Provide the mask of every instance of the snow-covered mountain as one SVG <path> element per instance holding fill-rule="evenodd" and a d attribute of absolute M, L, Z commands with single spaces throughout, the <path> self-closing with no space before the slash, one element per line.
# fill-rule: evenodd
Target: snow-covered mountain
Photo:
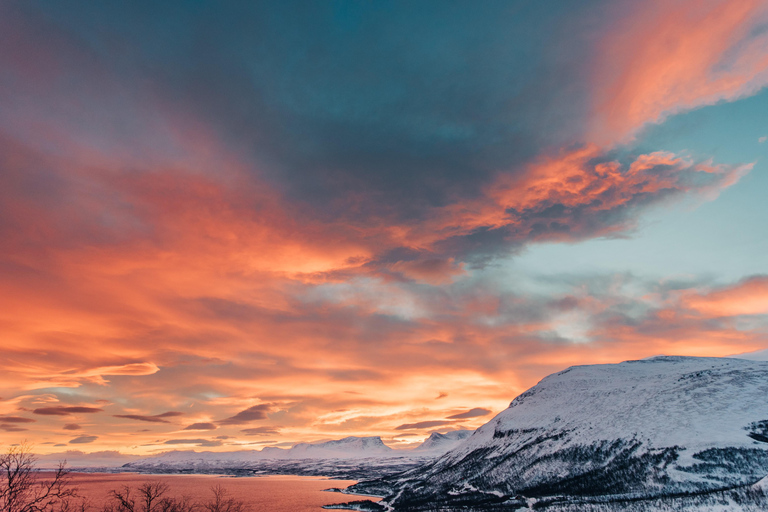
<path fill-rule="evenodd" d="M 566 495 L 568 501 L 633 499 L 704 493 L 754 484 L 768 475 L 768 362 L 723 358 L 660 357 L 611 365 L 576 366 L 549 376 L 513 400 L 510 406 L 451 451 L 424 466 L 388 478 L 358 484 L 349 491 L 388 495 L 382 503 L 397 510 L 449 509 L 463 505 L 512 508 Z"/>
<path fill-rule="evenodd" d="M 761 350 L 729 356 L 735 358 L 751 360 L 764 361 L 768 361 L 768 349 Z"/>
<path fill-rule="evenodd" d="M 279 474 L 288 474 L 312 476 L 323 476 L 342 479 L 367 480 L 400 473 L 416 467 L 445 453 L 453 445 L 436 446 L 430 451 L 393 449 L 385 445 L 379 437 L 348 437 L 343 439 L 314 443 L 300 443 L 289 449 L 273 447 L 266 447 L 260 451 L 255 450 L 218 452 L 172 451 L 134 461 L 122 466 L 121 470 L 155 473 L 189 473 L 228 474 L 241 476 Z M 449 438 L 459 434 L 450 434 Z"/>
<path fill-rule="evenodd" d="M 338 440 L 316 443 L 299 443 L 288 449 L 273 447 L 266 447 L 262 450 L 249 450 L 226 452 L 197 452 L 189 450 L 185 451 L 177 450 L 163 453 L 153 457 L 148 457 L 125 465 L 124 467 L 141 469 L 160 468 L 167 470 L 178 469 L 190 470 L 220 466 L 234 467 L 271 459 L 339 459 L 380 457 L 394 454 L 394 450 L 384 444 L 380 437 L 349 437 Z"/>
<path fill-rule="evenodd" d="M 470 430 L 455 430 L 444 433 L 432 432 L 430 435 L 423 443 L 414 449 L 414 452 L 421 453 L 433 453 L 442 454 L 459 445 L 462 441 L 470 436 L 474 432 Z"/>
<path fill-rule="evenodd" d="M 370 437 L 357 437 L 351 436 L 339 440 L 335 440 L 319 443 L 302 443 L 294 445 L 291 449 L 286 452 L 286 458 L 351 458 L 368 457 L 380 455 L 392 455 L 393 449 L 385 445 L 380 437 L 376 436 Z"/>
<path fill-rule="evenodd" d="M 366 465 L 372 468 L 381 468 L 389 466 L 393 468 L 411 467 L 444 454 L 470 435 L 473 431 L 457 430 L 444 433 L 433 432 L 427 440 L 415 449 L 393 449 L 386 445 L 379 436 L 365 437 L 348 437 L 341 439 L 315 443 L 299 443 L 290 448 L 265 447 L 261 450 L 247 450 L 227 452 L 180 450 L 169 451 L 152 457 L 144 457 L 124 465 L 123 469 L 157 472 L 214 472 L 218 469 L 243 471 L 270 472 L 272 468 L 286 469 L 286 464 L 276 464 L 277 461 L 296 461 L 289 467 L 295 470 L 318 467 L 317 461 L 338 460 L 359 461 L 352 464 L 356 467 Z M 301 465 L 301 461 L 307 461 L 306 468 Z"/>

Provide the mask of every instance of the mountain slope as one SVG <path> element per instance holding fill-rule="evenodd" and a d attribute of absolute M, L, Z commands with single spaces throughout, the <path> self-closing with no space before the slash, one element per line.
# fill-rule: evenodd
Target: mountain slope
<path fill-rule="evenodd" d="M 524 504 L 529 500 L 560 496 L 620 499 L 705 492 L 752 484 L 768 475 L 768 362 L 733 359 L 675 357 L 661 357 L 612 365 L 576 366 L 546 377 L 537 385 L 516 398 L 507 408 L 456 448 L 429 464 L 388 479 L 358 484 L 352 491 L 391 494 L 383 501 L 397 510 L 415 510 L 463 505 Z"/>

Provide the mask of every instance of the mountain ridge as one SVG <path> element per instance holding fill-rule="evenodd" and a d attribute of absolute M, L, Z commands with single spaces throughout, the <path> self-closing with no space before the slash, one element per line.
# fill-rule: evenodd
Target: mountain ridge
<path fill-rule="evenodd" d="M 394 449 L 385 444 L 380 436 L 350 436 L 340 439 L 311 443 L 297 443 L 290 448 L 266 447 L 260 450 L 245 450 L 222 452 L 183 450 L 172 450 L 150 457 L 144 457 L 123 465 L 124 468 L 178 470 L 188 470 L 196 468 L 210 468 L 222 465 L 256 463 L 269 460 L 334 459 L 365 459 L 407 458 L 422 459 L 436 457 L 454 447 L 473 432 L 468 430 L 457 430 L 444 433 L 434 432 L 418 447 L 406 449 Z"/>

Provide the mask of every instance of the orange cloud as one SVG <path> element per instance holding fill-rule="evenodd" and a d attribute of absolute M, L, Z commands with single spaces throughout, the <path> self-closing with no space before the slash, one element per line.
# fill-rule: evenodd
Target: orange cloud
<path fill-rule="evenodd" d="M 0 372 L 0 408 L 5 418 L 20 418 L 18 411 L 38 411 L 36 420 L 23 423 L 35 442 L 67 442 L 144 453 L 186 443 L 223 449 L 239 446 L 238 435 L 281 435 L 281 440 L 304 441 L 354 434 L 395 436 L 404 427 L 423 437 L 433 427 L 480 426 L 486 411 L 497 411 L 542 376 L 568 365 L 616 361 L 662 353 L 721 355 L 758 348 L 766 343 L 760 330 L 741 331 L 726 317 L 763 311 L 764 295 L 757 283 L 703 293 L 694 288 L 670 300 L 654 299 L 640 304 L 643 314 L 622 317 L 621 298 L 571 290 L 544 298 L 477 282 L 468 260 L 486 250 L 492 258 L 536 241 L 572 241 L 621 233 L 632 227 L 641 208 L 687 192 L 711 197 L 739 179 L 751 166 L 721 166 L 662 151 L 620 158 L 596 143 L 545 152 L 519 168 L 502 170 L 473 198 L 457 197 L 413 220 L 393 213 L 361 217 L 351 210 L 332 217 L 286 195 L 265 180 L 258 166 L 236 157 L 205 126 L 160 104 L 137 104 L 140 132 L 125 144 L 93 144 L 83 123 L 51 119 L 48 110 L 28 105 L 19 120 L 34 136 L 34 148 L 6 135 L 0 138 L 0 278 L 0 329 L 3 333 Z M 595 142 L 611 141 L 674 112 L 746 94 L 763 84 L 764 64 L 756 51 L 764 36 L 741 40 L 736 36 L 764 15 L 757 2 L 714 3 L 709 13 L 697 14 L 692 2 L 660 3 L 607 36 L 597 73 Z M 29 64 L 37 59 L 11 58 L 41 97 L 48 99 L 62 70 Z M 216 430 L 217 439 L 170 439 L 182 427 L 166 419 L 183 413 L 187 430 Z M 15 443 L 20 420 L 8 420 L 0 440 Z M 125 99 L 121 85 L 108 80 L 98 86 Z M 577 319 L 582 340 L 568 338 L 568 329 Z M 56 54 L 39 50 L 42 62 L 57 63 Z M 84 435 L 70 440 L 61 430 L 75 430 Z M 99 404 L 98 410 L 74 404 Z"/>
<path fill-rule="evenodd" d="M 759 315 L 768 314 L 768 276 L 756 276 L 747 279 L 735 285 L 714 290 L 707 293 L 692 293 L 684 294 L 681 300 L 686 307 L 711 317 L 726 317 L 744 315 Z"/>
<path fill-rule="evenodd" d="M 593 72 L 593 118 L 589 140 L 608 144 L 623 140 L 632 135 L 645 124 L 659 122 L 669 115 L 725 100 L 730 101 L 752 94 L 768 84 L 768 33 L 757 29 L 768 20 L 768 5 L 762 0 L 719 0 L 703 2 L 699 0 L 654 0 L 650 2 L 637 2 L 629 15 L 624 14 L 603 39 Z"/>
<path fill-rule="evenodd" d="M 462 237 L 470 239 L 481 231 L 497 233 L 506 246 L 544 240 L 561 240 L 572 241 L 615 233 L 632 227 L 637 210 L 681 193 L 699 193 L 711 200 L 721 190 L 735 183 L 752 168 L 752 164 L 729 166 L 696 161 L 667 152 L 655 152 L 636 156 L 634 160 L 627 163 L 609 157 L 605 150 L 591 144 L 552 155 L 543 155 L 528 165 L 524 172 L 502 173 L 485 190 L 484 196 L 476 200 L 463 202 L 436 209 L 431 218 L 415 226 L 404 227 L 398 233 L 401 243 L 413 247 L 437 248 Z M 458 246 L 472 247 L 472 241 L 467 242 Z"/>
<path fill-rule="evenodd" d="M 75 410 L 76 404 L 106 400 L 103 414 L 38 415 L 25 434 L 40 442 L 69 442 L 62 427 L 75 424 L 94 449 L 125 449 L 137 454 L 166 449 L 169 437 L 183 427 L 149 411 L 184 412 L 185 425 L 217 425 L 216 433 L 233 439 L 206 440 L 214 449 L 232 449 L 246 432 L 280 433 L 281 439 L 303 441 L 354 434 L 396 436 L 398 426 L 410 424 L 417 435 L 426 436 L 433 425 L 468 410 L 496 411 L 541 376 L 564 365 L 648 356 L 650 351 L 695 351 L 680 340 L 692 330 L 653 338 L 630 327 L 596 323 L 588 333 L 592 342 L 576 346 L 552 334 L 568 307 L 588 318 L 603 314 L 611 304 L 587 297 L 558 300 L 556 305 L 537 304 L 535 298 L 475 286 L 461 258 L 478 229 L 504 230 L 505 244 L 522 244 L 537 240 L 587 238 L 626 229 L 633 219 L 632 210 L 677 193 L 717 190 L 739 176 L 746 168 L 714 166 L 667 153 L 644 154 L 625 162 L 610 158 L 594 145 L 539 158 L 518 175 L 500 175 L 477 200 L 436 208 L 425 222 L 412 224 L 381 219 L 366 228 L 367 219 L 321 220 L 268 187 L 243 164 L 223 157 L 216 174 L 195 168 L 195 143 L 190 141 L 185 163 L 123 171 L 120 162 L 88 152 L 57 160 L 5 140 L 3 155 L 8 186 L 0 191 L 5 217 L 0 287 L 0 325 L 4 333 L 0 380 L 0 409 L 9 416 L 19 409 Z M 756 340 L 725 331 L 698 346 L 720 355 L 758 347 Z M 27 185 L 59 180 L 56 194 L 28 193 Z M 470 429 L 483 423 L 482 415 L 455 419 Z M 209 162 L 216 143 L 210 140 L 200 161 Z M 463 236 L 471 239 L 452 248 L 444 245 Z M 16 431 L 0 432 L 0 440 L 12 441 Z M 58 391 L 70 386 L 73 398 Z"/>

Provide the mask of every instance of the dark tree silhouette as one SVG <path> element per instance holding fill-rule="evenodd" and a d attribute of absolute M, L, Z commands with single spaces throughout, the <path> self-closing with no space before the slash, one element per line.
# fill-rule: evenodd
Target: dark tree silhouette
<path fill-rule="evenodd" d="M 205 512 L 245 512 L 247 509 L 244 502 L 236 500 L 232 497 L 229 494 L 224 487 L 219 484 L 211 488 L 213 495 L 212 499 L 202 505 Z"/>
<path fill-rule="evenodd" d="M 65 512 L 84 508 L 83 504 L 76 506 L 73 499 L 78 497 L 77 488 L 71 487 L 64 461 L 52 472 L 42 472 L 36 469 L 36 458 L 32 453 L 29 444 L 23 443 L 12 447 L 5 453 L 0 456 L 0 509 L 4 512 Z"/>
<path fill-rule="evenodd" d="M 211 488 L 213 496 L 207 501 L 200 503 L 195 502 L 186 497 L 178 497 L 170 496 L 170 487 L 163 482 L 152 481 L 140 485 L 136 488 L 126 486 L 119 490 L 111 490 L 112 503 L 103 508 L 103 512 L 247 512 L 248 508 L 245 503 L 231 497 L 224 487 L 217 485 Z"/>

